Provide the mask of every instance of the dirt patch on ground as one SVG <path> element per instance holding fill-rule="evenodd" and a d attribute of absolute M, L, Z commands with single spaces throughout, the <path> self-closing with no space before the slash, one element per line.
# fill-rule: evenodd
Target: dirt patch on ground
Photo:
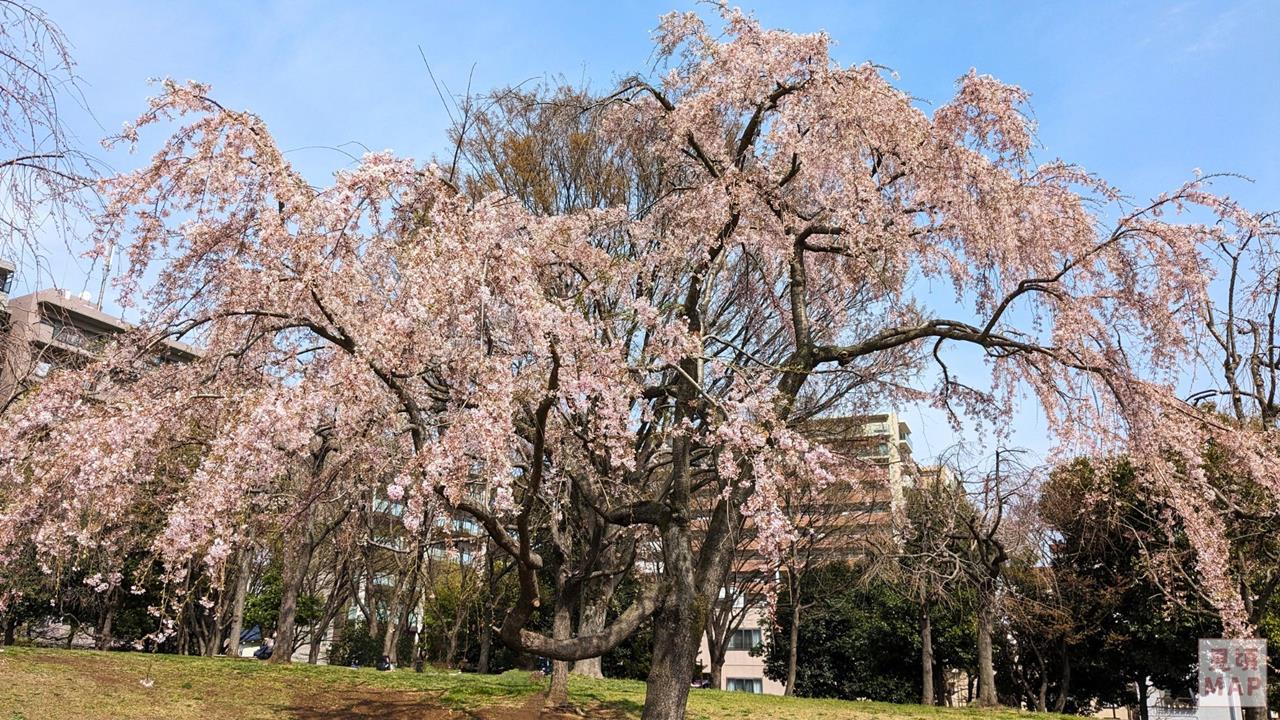
<path fill-rule="evenodd" d="M 47 654 L 41 656 L 38 661 L 42 664 L 68 667 L 74 669 L 77 677 L 83 677 L 105 686 L 115 686 L 124 681 L 125 674 L 115 668 L 104 666 L 102 662 L 96 658 L 72 655 L 61 655 Z"/>
<path fill-rule="evenodd" d="M 543 708 L 545 695 L 540 694 L 530 697 L 522 706 L 509 708 L 494 708 L 478 711 L 476 715 L 477 720 L 626 720 L 630 717 L 622 710 L 594 705 L 590 707 L 578 706 L 551 708 Z"/>
<path fill-rule="evenodd" d="M 288 709 L 291 717 L 302 720 L 468 720 L 472 717 L 462 712 L 441 707 L 430 694 L 391 690 L 387 689 L 367 690 L 354 689 L 341 691 L 329 690 L 311 693 L 298 697 Z"/>
<path fill-rule="evenodd" d="M 539 720 L 544 717 L 542 711 L 544 696 L 540 694 L 536 694 L 529 697 L 523 704 L 516 706 L 487 708 L 476 711 L 470 716 L 476 720 Z"/>
<path fill-rule="evenodd" d="M 532 695 L 520 705 L 491 707 L 468 711 L 452 710 L 441 707 L 429 694 L 386 690 L 368 691 L 355 690 L 338 692 L 330 691 L 310 695 L 288 708 L 296 720 L 573 720 L 610 720 L 627 718 L 625 713 L 607 708 L 571 708 L 543 709 L 544 695 Z"/>

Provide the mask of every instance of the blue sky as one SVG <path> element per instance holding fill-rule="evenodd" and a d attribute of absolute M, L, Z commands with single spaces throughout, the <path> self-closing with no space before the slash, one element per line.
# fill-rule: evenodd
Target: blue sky
<path fill-rule="evenodd" d="M 98 150 L 96 141 L 139 113 L 152 91 L 146 79 L 163 76 L 209 82 L 221 103 L 259 113 L 297 164 L 318 182 L 347 159 L 326 147 L 357 143 L 425 160 L 444 149 L 445 114 L 423 66 L 419 45 L 438 77 L 461 93 L 473 66 L 475 90 L 556 74 L 604 88 L 623 75 L 646 70 L 652 62 L 650 34 L 660 13 L 700 6 L 670 2 L 154 2 L 97 0 L 36 0 L 70 37 L 90 114 L 71 108 L 67 118 L 78 138 L 111 167 L 125 171 L 145 160 L 147 141 L 138 156 Z M 1045 158 L 1061 157 L 1098 173 L 1135 198 L 1151 196 L 1186 181 L 1194 170 L 1239 172 L 1255 180 L 1224 188 L 1251 208 L 1280 208 L 1280 3 L 1273 0 L 1158 2 L 839 2 L 788 1 L 746 5 L 767 25 L 802 31 L 825 30 L 837 41 L 835 54 L 844 63 L 871 60 L 897 71 L 901 87 L 930 105 L 946 101 L 956 78 L 972 67 L 1030 90 Z M 53 249 L 51 271 L 19 283 L 84 287 L 87 267 L 65 250 Z M 918 451 L 937 452 L 951 440 L 936 418 L 910 410 L 904 419 L 925 429 L 917 438 Z M 1015 440 L 1038 451 L 1047 446 L 1034 413 L 1028 413 Z"/>

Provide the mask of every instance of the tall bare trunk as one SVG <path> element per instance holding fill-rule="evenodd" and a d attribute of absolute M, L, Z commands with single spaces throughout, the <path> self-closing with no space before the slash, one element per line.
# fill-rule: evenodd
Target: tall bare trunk
<path fill-rule="evenodd" d="M 569 661 L 553 660 L 552 665 L 551 681 L 546 704 L 550 707 L 562 707 L 568 705 L 568 689 Z M 556 599 L 553 615 L 553 637 L 558 640 L 566 640 L 570 638 L 572 630 L 571 625 L 571 610 L 566 600 L 562 582 L 561 587 Z"/>
<path fill-rule="evenodd" d="M 370 637 L 376 638 L 381 635 L 381 626 L 380 615 L 377 611 L 376 600 L 371 597 L 362 599 L 361 595 L 365 590 L 358 589 L 356 595 L 356 602 L 365 618 L 367 631 Z M 372 588 L 374 584 L 374 576 L 371 570 L 366 576 L 364 582 L 364 587 Z"/>
<path fill-rule="evenodd" d="M 313 630 L 308 653 L 308 663 L 314 665 L 318 664 L 325 639 L 329 634 L 330 629 L 341 607 L 339 603 L 334 602 L 332 596 L 324 613 Z"/>
<path fill-rule="evenodd" d="M 384 637 L 382 653 L 398 663 L 397 651 L 400 634 L 406 628 L 411 609 L 416 601 L 418 589 L 418 576 L 421 570 L 427 547 L 426 543 L 420 538 L 415 541 L 416 551 L 407 573 L 398 579 L 393 594 L 393 600 L 389 609 L 386 630 Z"/>
<path fill-rule="evenodd" d="M 791 621 L 789 637 L 788 659 L 786 685 L 784 692 L 784 696 L 794 696 L 798 665 L 799 630 L 801 619 L 801 607 L 798 594 L 793 588 L 791 612 Z"/>
<path fill-rule="evenodd" d="M 401 625 L 399 618 L 401 614 L 401 590 L 397 589 L 394 595 L 393 602 L 389 608 L 382 648 L 382 654 L 396 661 L 396 653 Z"/>
<path fill-rule="evenodd" d="M 237 566 L 237 573 L 236 584 L 233 597 L 230 626 L 225 654 L 230 657 L 239 657 L 240 653 L 241 636 L 243 632 L 244 613 L 250 579 L 252 556 L 252 548 L 247 546 L 240 550 Z"/>
<path fill-rule="evenodd" d="M 414 671 L 420 673 L 424 671 L 427 658 L 426 618 L 427 610 L 426 604 L 427 600 L 425 592 L 419 594 L 417 610 L 418 621 L 413 643 L 412 654 Z"/>
<path fill-rule="evenodd" d="M 715 637 L 718 633 L 713 630 L 712 624 L 717 621 L 713 618 L 708 621 L 705 633 L 707 644 L 709 665 L 708 669 L 712 689 L 724 690 L 723 681 L 723 671 L 726 654 L 726 643 L 718 640 L 723 640 L 723 636 Z"/>
<path fill-rule="evenodd" d="M 490 541 L 486 538 L 485 555 L 485 581 L 489 588 L 489 592 L 485 593 L 481 602 L 479 625 L 479 655 L 476 669 L 478 673 L 486 674 L 490 672 L 495 605 L 498 594 L 497 582 L 499 578 L 494 563 L 495 552 Z"/>
<path fill-rule="evenodd" d="M 928 706 L 936 705 L 934 682 L 934 658 L 932 638 L 932 627 L 929 603 L 925 601 L 921 607 L 920 629 L 921 645 L 921 671 L 922 685 L 921 704 Z"/>
<path fill-rule="evenodd" d="M 459 639 L 462 628 L 461 624 L 457 624 L 452 626 L 446 633 L 446 648 L 445 663 L 447 667 L 454 668 L 459 667 L 461 663 L 458 658 L 459 652 Z"/>
<path fill-rule="evenodd" d="M 980 606 L 978 611 L 977 634 L 978 690 L 977 705 L 984 707 L 993 707 L 999 704 L 996 690 L 993 657 L 994 610 L 991 600 L 988 596 L 980 600 Z"/>
<path fill-rule="evenodd" d="M 293 540 L 286 551 L 282 571 L 282 590 L 280 610 L 277 618 L 276 643 L 270 662 L 278 664 L 286 664 L 291 662 L 296 636 L 296 622 L 298 602 L 303 584 L 308 573 L 312 552 L 309 532 L 304 532 L 301 538 Z"/>
<path fill-rule="evenodd" d="M 482 616 L 479 631 L 479 655 L 476 668 L 477 673 L 486 674 L 490 673 L 492 639 L 493 635 L 491 618 L 487 614 Z"/>
<path fill-rule="evenodd" d="M 467 623 L 472 607 L 470 600 L 465 599 L 465 593 L 456 605 L 454 618 L 447 634 L 448 648 L 448 666 L 452 668 L 461 668 L 465 660 L 460 654 L 465 649 L 460 647 L 460 639 L 464 637 L 467 627 Z"/>

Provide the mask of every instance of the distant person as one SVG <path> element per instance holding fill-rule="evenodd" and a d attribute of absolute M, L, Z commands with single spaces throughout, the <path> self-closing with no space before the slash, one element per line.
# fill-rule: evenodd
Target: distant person
<path fill-rule="evenodd" d="M 385 654 L 381 656 L 376 665 L 376 669 L 379 671 L 390 671 L 392 668 L 392 663 L 390 657 Z"/>
<path fill-rule="evenodd" d="M 273 632 L 270 636 L 264 638 L 263 643 L 254 654 L 254 657 L 261 660 L 267 660 L 273 655 L 275 643 L 275 636 Z"/>

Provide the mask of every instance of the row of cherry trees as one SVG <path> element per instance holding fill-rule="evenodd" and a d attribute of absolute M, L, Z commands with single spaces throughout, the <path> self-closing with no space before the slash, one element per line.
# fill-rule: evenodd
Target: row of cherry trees
<path fill-rule="evenodd" d="M 404 547 L 390 613 L 402 617 L 418 588 L 436 517 L 471 517 L 509 570 L 517 591 L 494 622 L 505 646 L 567 663 L 601 656 L 648 622 L 654 630 L 644 717 L 681 718 L 708 609 L 726 582 L 745 517 L 764 556 L 780 562 L 797 536 L 785 509 L 790 488 L 848 482 L 849 464 L 800 430 L 814 417 L 926 401 L 999 428 L 1026 393 L 1038 401 L 1065 450 L 1128 453 L 1197 550 L 1195 576 L 1232 637 L 1256 633 L 1248 587 L 1231 570 L 1226 518 L 1240 506 L 1207 478 L 1204 449 L 1258 492 L 1273 513 L 1280 489 L 1274 469 L 1274 271 L 1270 217 L 1247 213 L 1199 177 L 1150 202 L 1134 202 L 1086 171 L 1061 161 L 1039 162 L 1025 91 L 972 72 L 959 80 L 955 97 L 928 114 L 873 65 L 841 66 L 830 57 L 828 37 L 767 30 L 747 15 L 724 9 L 712 28 L 692 12 L 664 16 L 656 35 L 662 74 L 628 79 L 604 98 L 566 89 L 531 98 L 517 91 L 461 102 L 451 155 L 428 165 L 374 152 L 318 188 L 292 166 L 259 116 L 219 105 L 206 85 L 169 82 L 117 143 L 155 132 L 168 137 L 142 168 L 102 181 L 106 207 L 94 238 L 97 258 L 122 248 L 121 301 L 145 308 L 143 328 L 85 369 L 53 376 L 8 415 L 0 434 L 0 561 L 8 574 L 32 554 L 46 571 L 94 563 L 101 592 L 120 592 L 126 558 L 145 553 L 164 589 L 155 641 L 177 630 L 181 608 L 216 603 L 247 549 L 264 537 L 279 537 L 285 588 L 293 585 L 360 502 L 377 497 L 403 504 Z M 1174 394 L 1207 329 L 1222 348 L 1230 415 L 1211 412 Z M 572 608 L 607 597 L 630 568 L 649 568 L 625 606 L 574 625 Z M 1233 260 L 1230 310 L 1208 314 L 1220 254 Z M 157 366 L 149 360 L 165 337 L 199 346 L 197 361 Z M 959 377 L 947 360 L 976 349 L 991 376 Z M 285 615 L 298 596 L 281 598 L 281 642 L 291 641 Z M 550 607 L 550 628 L 533 626 Z"/>

